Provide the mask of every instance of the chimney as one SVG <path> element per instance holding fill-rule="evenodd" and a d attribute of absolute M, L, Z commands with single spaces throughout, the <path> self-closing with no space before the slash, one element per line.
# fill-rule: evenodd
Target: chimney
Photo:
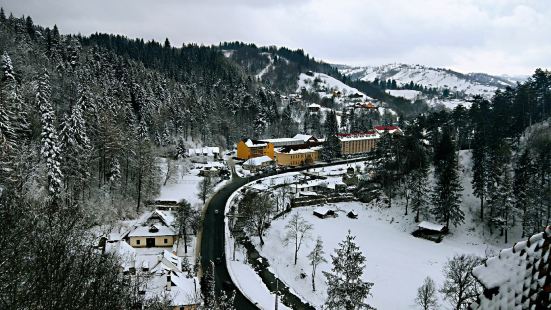
<path fill-rule="evenodd" d="M 166 276 L 167 281 L 166 284 L 166 290 L 169 291 L 171 290 L 172 283 L 171 280 L 171 271 L 168 271 L 167 275 Z"/>

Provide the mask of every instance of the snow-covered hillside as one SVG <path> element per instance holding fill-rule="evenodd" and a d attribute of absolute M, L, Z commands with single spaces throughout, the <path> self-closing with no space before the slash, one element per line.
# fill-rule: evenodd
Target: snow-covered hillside
<path fill-rule="evenodd" d="M 297 92 L 301 92 L 302 88 L 310 92 L 314 92 L 318 93 L 320 97 L 334 98 L 334 100 L 337 104 L 350 105 L 354 104 L 354 102 L 363 101 L 377 101 L 355 88 L 351 87 L 340 81 L 326 74 L 322 73 L 313 72 L 308 74 L 302 72 L 299 76 L 297 84 Z M 396 111 L 386 107 L 385 108 L 384 103 L 379 108 L 379 113 L 382 115 L 389 113 L 393 115 L 397 115 Z M 340 92 L 340 95 L 334 96 L 335 92 Z M 360 95 L 353 98 L 349 97 L 351 95 Z"/>
<path fill-rule="evenodd" d="M 361 94 L 364 100 L 374 100 L 357 89 L 349 86 L 338 80 L 326 74 L 314 72 L 310 74 L 302 73 L 299 75 L 297 92 L 300 92 L 303 88 L 309 91 L 314 91 L 319 93 L 321 97 L 332 97 L 334 91 L 340 91 L 343 97 L 355 94 Z"/>
<path fill-rule="evenodd" d="M 493 76 L 481 73 L 474 73 L 464 74 L 451 70 L 440 68 L 433 68 L 420 65 L 396 64 L 386 64 L 388 65 L 376 66 L 350 67 L 346 66 L 339 66 L 339 71 L 353 79 L 358 79 L 368 81 L 372 81 L 376 79 L 383 80 L 393 79 L 400 85 L 412 82 L 416 84 L 420 84 L 427 87 L 434 87 L 440 89 L 448 88 L 452 91 L 463 92 L 468 95 L 473 95 L 478 94 L 486 96 L 491 96 L 497 89 L 516 85 L 512 80 L 501 77 Z"/>
<path fill-rule="evenodd" d="M 405 99 L 413 101 L 415 100 L 423 94 L 419 91 L 415 90 L 402 89 L 398 90 L 389 90 L 391 89 L 385 91 L 392 96 L 397 97 L 401 97 Z"/>

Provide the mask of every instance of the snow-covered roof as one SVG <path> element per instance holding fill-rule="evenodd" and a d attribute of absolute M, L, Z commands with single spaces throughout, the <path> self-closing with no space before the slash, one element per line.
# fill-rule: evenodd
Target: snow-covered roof
<path fill-rule="evenodd" d="M 259 156 L 261 157 L 256 157 L 248 159 L 248 160 L 243 163 L 243 166 L 260 166 L 266 163 L 274 161 L 268 156 Z"/>
<path fill-rule="evenodd" d="M 340 141 L 353 141 L 364 140 L 379 139 L 380 135 L 376 132 L 375 131 L 371 131 L 369 132 L 352 133 L 346 134 L 347 133 L 338 134 L 337 136 Z"/>
<path fill-rule="evenodd" d="M 277 154 L 278 153 L 296 154 L 313 153 L 318 151 L 312 148 L 311 148 L 289 149 L 282 148 L 277 150 Z"/>
<path fill-rule="evenodd" d="M 551 266 L 551 226 L 548 226 L 544 231 L 533 236 L 527 240 L 516 243 L 513 247 L 501 251 L 498 256 L 490 258 L 481 266 L 475 267 L 472 272 L 486 290 L 485 294 L 480 294 L 478 302 L 471 306 L 475 309 L 545 309 L 544 305 L 549 306 L 551 299 L 551 277 L 549 273 Z M 545 274 L 541 273 L 547 270 Z"/>
<path fill-rule="evenodd" d="M 309 140 L 313 138 L 315 139 L 316 138 L 312 135 L 304 134 L 297 134 L 292 138 L 296 139 L 304 141 L 302 142 L 307 142 Z"/>
<path fill-rule="evenodd" d="M 188 155 L 191 156 L 199 156 L 201 155 L 212 156 L 220 153 L 220 148 L 218 147 L 201 147 L 203 148 L 198 148 L 188 149 Z"/>
<path fill-rule="evenodd" d="M 169 236 L 173 236 L 177 235 L 176 231 L 172 228 L 168 226 L 163 225 L 160 223 L 158 224 L 153 224 L 149 226 L 140 226 L 135 229 L 128 234 L 129 237 L 136 237 Z"/>
<path fill-rule="evenodd" d="M 445 226 L 443 225 L 433 223 L 425 221 L 420 222 L 418 225 L 419 228 L 433 231 L 437 231 L 442 232 L 444 229 L 445 231 Z"/>
<path fill-rule="evenodd" d="M 158 258 L 157 262 L 154 267 L 150 269 L 150 276 L 145 287 L 146 297 L 157 297 L 165 293 L 172 306 L 180 306 L 197 304 L 198 298 L 200 291 L 199 280 L 195 277 L 188 277 L 181 271 L 181 259 L 175 255 L 165 250 Z"/>
<path fill-rule="evenodd" d="M 266 139 L 258 140 L 262 142 L 271 143 L 276 147 L 291 145 L 299 145 L 305 143 L 302 140 L 293 138 L 274 138 L 270 139 Z"/>
<path fill-rule="evenodd" d="M 313 103 L 309 105 L 308 104 L 308 108 L 320 108 L 322 107 L 318 104 Z"/>
<path fill-rule="evenodd" d="M 316 207 L 313 212 L 317 214 L 324 215 L 326 215 L 333 211 L 332 209 L 325 207 Z"/>
<path fill-rule="evenodd" d="M 127 269 L 132 266 L 135 262 L 136 256 L 136 252 L 134 248 L 124 241 L 118 241 L 114 242 L 107 242 L 105 245 L 105 252 L 114 254 L 119 257 L 124 269 Z"/>
<path fill-rule="evenodd" d="M 267 143 L 259 143 L 259 141 L 254 141 L 250 139 L 248 139 L 245 141 L 245 145 L 247 145 L 249 147 L 263 147 L 267 146 Z"/>
<path fill-rule="evenodd" d="M 386 131 L 391 134 L 395 133 L 396 132 L 400 133 L 403 131 L 397 126 L 384 126 L 380 125 L 382 126 L 375 126 L 374 129 L 379 133 L 385 132 Z"/>

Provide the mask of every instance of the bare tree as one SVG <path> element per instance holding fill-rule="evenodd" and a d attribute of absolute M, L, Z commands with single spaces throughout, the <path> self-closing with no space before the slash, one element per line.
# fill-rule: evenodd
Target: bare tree
<path fill-rule="evenodd" d="M 296 266 L 298 255 L 298 253 L 305 238 L 307 239 L 310 237 L 310 233 L 312 229 L 312 225 L 302 218 L 299 213 L 294 213 L 289 221 L 285 227 L 287 230 L 284 241 L 285 245 L 292 244 L 294 247 L 294 263 Z"/>
<path fill-rule="evenodd" d="M 211 176 L 210 175 L 206 175 L 200 182 L 198 186 L 199 191 L 198 196 L 202 201 L 204 205 L 207 199 L 213 192 L 213 181 Z"/>
<path fill-rule="evenodd" d="M 436 289 L 435 282 L 430 277 L 426 277 L 421 287 L 418 288 L 417 295 L 415 302 L 425 310 L 431 310 L 437 308 L 437 304 Z"/>
<path fill-rule="evenodd" d="M 308 256 L 309 260 L 310 260 L 310 264 L 312 267 L 312 286 L 314 292 L 315 290 L 315 280 L 316 270 L 318 265 L 323 262 L 327 262 L 327 260 L 322 256 L 326 253 L 323 250 L 323 243 L 320 237 L 318 236 L 316 243 L 313 250 L 312 251 Z"/>
<path fill-rule="evenodd" d="M 261 246 L 264 245 L 263 234 L 269 223 L 274 206 L 273 201 L 268 194 L 249 191 L 247 191 L 240 203 L 239 212 L 243 217 L 245 221 L 245 227 L 250 233 L 254 233 L 259 237 Z"/>
<path fill-rule="evenodd" d="M 446 279 L 440 292 L 444 294 L 444 298 L 449 301 L 455 310 L 467 309 L 470 304 L 475 301 L 477 297 L 481 292 L 481 287 L 472 274 L 472 269 L 482 263 L 482 259 L 476 256 L 463 254 L 455 256 L 447 262 L 443 269 Z"/>
<path fill-rule="evenodd" d="M 191 207 L 190 203 L 184 199 L 179 202 L 179 207 L 176 214 L 176 224 L 178 231 L 179 237 L 183 238 L 184 244 L 184 250 L 187 255 L 187 251 L 189 239 L 189 229 L 194 231 L 198 228 L 199 222 L 199 212 L 195 209 Z"/>

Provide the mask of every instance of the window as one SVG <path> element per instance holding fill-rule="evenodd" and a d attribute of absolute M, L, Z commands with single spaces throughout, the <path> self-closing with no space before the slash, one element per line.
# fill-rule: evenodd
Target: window
<path fill-rule="evenodd" d="M 138 245 L 140 245 L 140 241 L 138 238 L 136 241 L 137 246 Z"/>
<path fill-rule="evenodd" d="M 164 241 L 165 245 L 166 244 L 168 243 L 168 239 L 165 238 Z"/>

